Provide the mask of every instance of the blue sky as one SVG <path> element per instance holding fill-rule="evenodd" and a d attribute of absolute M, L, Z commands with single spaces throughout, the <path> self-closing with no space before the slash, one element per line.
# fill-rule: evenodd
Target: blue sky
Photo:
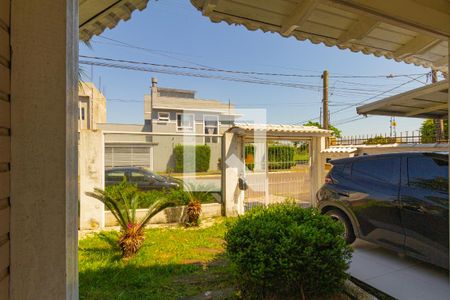
<path fill-rule="evenodd" d="M 289 124 L 319 117 L 322 96 L 320 75 L 326 68 L 332 76 L 357 75 L 420 74 L 431 70 L 390 60 L 313 44 L 307 41 L 301 42 L 292 37 L 284 38 L 276 34 L 248 30 L 241 26 L 231 26 L 225 23 L 212 23 L 192 6 L 189 1 L 175 0 L 151 1 L 143 12 L 136 11 L 128 22 L 121 22 L 112 30 L 105 30 L 101 36 L 92 38 L 92 50 L 80 43 L 80 55 L 94 56 L 193 67 L 203 66 L 235 70 L 308 75 L 317 75 L 311 78 L 285 77 L 256 77 L 284 83 L 307 84 L 307 89 L 293 88 L 163 74 L 108 68 L 95 66 L 92 71 L 94 83 L 102 88 L 107 98 L 107 122 L 142 124 L 143 120 L 143 98 L 150 88 L 150 77 L 158 77 L 159 86 L 197 90 L 197 97 L 230 101 L 240 108 L 267 108 L 268 123 Z M 375 96 L 412 79 L 407 77 L 383 78 L 330 78 L 331 95 L 329 100 L 332 124 L 338 124 L 357 117 L 355 107 L 336 113 L 350 103 L 356 103 L 370 98 L 374 101 L 394 93 Z M 389 117 L 371 117 L 339 125 L 345 135 L 370 134 L 389 132 Z M 419 130 L 421 119 L 397 118 L 397 132 Z M 414 81 L 393 91 L 400 92 L 423 85 L 419 82 Z M 86 81 L 90 80 L 91 66 L 82 65 Z M 132 48 L 108 39 L 120 41 L 143 49 Z M 256 76 L 240 75 L 240 78 L 253 80 Z M 425 82 L 427 77 L 423 76 L 418 79 Z"/>

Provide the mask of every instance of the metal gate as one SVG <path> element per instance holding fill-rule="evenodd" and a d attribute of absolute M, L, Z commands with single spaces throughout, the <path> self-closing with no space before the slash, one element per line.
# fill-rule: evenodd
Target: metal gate
<path fill-rule="evenodd" d="M 310 194 L 311 176 L 309 158 L 297 159 L 300 148 L 307 153 L 309 153 L 309 144 L 304 147 L 299 147 L 299 143 L 295 143 L 288 141 L 278 141 L 275 143 L 250 143 L 248 142 L 244 144 L 245 176 L 248 188 L 244 194 L 244 208 L 247 210 L 254 206 L 281 203 L 288 201 L 297 203 L 305 206 L 310 205 Z M 300 145 L 308 144 L 304 142 Z"/>

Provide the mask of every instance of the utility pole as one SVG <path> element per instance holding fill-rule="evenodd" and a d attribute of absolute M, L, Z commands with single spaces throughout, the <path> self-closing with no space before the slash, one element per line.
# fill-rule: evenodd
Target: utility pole
<path fill-rule="evenodd" d="M 328 102 L 328 72 L 326 69 L 323 73 L 322 77 L 323 81 L 323 110 L 322 114 L 323 118 L 323 126 L 322 124 L 323 129 L 329 129 L 329 121 Z"/>
<path fill-rule="evenodd" d="M 434 119 L 435 131 L 435 138 L 436 142 L 438 142 L 444 138 L 444 123 L 443 119 Z M 432 83 L 436 83 L 438 80 L 437 72 L 436 70 L 432 70 Z"/>

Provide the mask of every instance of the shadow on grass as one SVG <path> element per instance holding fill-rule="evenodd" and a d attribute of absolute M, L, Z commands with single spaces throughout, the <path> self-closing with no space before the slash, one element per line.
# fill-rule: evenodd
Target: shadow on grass
<path fill-rule="evenodd" d="M 165 299 L 178 299 L 197 295 L 207 291 L 225 289 L 233 285 L 229 264 L 223 254 L 219 254 L 213 260 L 208 262 L 194 261 L 190 263 L 181 263 L 157 264 L 145 266 L 136 264 L 131 260 L 127 262 L 120 261 L 114 264 L 93 268 L 80 269 L 79 278 L 80 299 Z"/>

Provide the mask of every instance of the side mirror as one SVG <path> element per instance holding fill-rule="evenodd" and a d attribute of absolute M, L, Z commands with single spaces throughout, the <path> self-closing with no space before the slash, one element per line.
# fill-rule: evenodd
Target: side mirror
<path fill-rule="evenodd" d="M 239 177 L 238 181 L 239 189 L 244 191 L 248 189 L 248 185 L 246 179 L 243 177 Z"/>

